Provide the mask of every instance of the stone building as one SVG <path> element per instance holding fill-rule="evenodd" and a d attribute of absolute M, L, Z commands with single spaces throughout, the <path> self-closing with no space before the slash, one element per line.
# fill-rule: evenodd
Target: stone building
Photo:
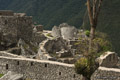
<path fill-rule="evenodd" d="M 0 31 L 3 35 L 3 39 L 4 37 L 7 41 L 12 42 L 14 41 L 15 42 L 20 38 L 21 38 L 26 41 L 27 41 L 31 40 L 32 34 L 32 24 L 33 26 L 32 17 L 30 16 L 25 16 L 25 13 L 24 16 L 21 12 L 21 14 L 19 13 L 15 13 L 12 11 L 0 11 Z"/>
<path fill-rule="evenodd" d="M 55 26 L 52 28 L 52 36 L 54 36 L 56 38 L 61 37 L 61 32 L 59 27 Z"/>
<path fill-rule="evenodd" d="M 64 39 L 68 39 L 66 40 L 71 39 L 75 39 L 77 37 L 78 31 L 74 26 L 71 26 L 66 23 L 62 23 L 64 24 L 60 24 L 59 27 L 55 26 L 53 27 L 52 32 L 52 36 L 55 37 L 62 37 Z"/>

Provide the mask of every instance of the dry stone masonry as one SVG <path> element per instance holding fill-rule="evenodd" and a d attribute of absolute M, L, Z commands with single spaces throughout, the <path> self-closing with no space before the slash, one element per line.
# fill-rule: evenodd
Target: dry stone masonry
<path fill-rule="evenodd" d="M 82 78 L 83 77 L 75 73 L 74 69 L 74 65 L 67 64 L 63 63 L 48 61 L 38 60 L 23 58 L 15 58 L 0 56 L 0 72 L 1 74 L 5 74 L 9 71 L 11 71 L 19 74 L 23 74 L 23 78 L 26 78 L 32 80 L 81 80 Z"/>
<path fill-rule="evenodd" d="M 4 33 L 3 34 L 4 41 L 5 40 L 11 42 L 15 42 L 20 38 L 25 39 L 23 40 L 29 41 L 31 39 L 32 35 L 32 24 L 33 26 L 32 17 L 30 16 L 17 16 L 12 13 L 12 11 L 0 11 L 0 15 L 1 13 L 0 18 L 0 30 L 3 30 L 1 31 L 0 32 Z"/>

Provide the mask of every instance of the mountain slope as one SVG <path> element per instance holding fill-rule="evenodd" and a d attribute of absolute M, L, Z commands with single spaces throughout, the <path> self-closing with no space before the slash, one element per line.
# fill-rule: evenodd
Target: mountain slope
<path fill-rule="evenodd" d="M 120 5 L 120 0 L 103 0 L 103 2 L 99 18 L 98 23 L 97 30 L 101 32 L 107 33 L 109 35 L 109 39 L 112 43 L 113 47 L 114 52 L 115 50 L 120 56 L 120 7 L 119 3 Z M 88 26 L 84 26 L 87 28 L 88 30 Z"/>
<path fill-rule="evenodd" d="M 70 24 L 70 25 L 74 25 L 78 28 L 82 25 L 83 21 L 83 18 L 85 14 L 86 10 L 86 5 L 85 7 L 86 0 L 0 0 L 0 8 L 1 10 L 5 9 L 14 10 L 16 12 L 24 12 L 28 14 L 29 15 L 33 16 L 34 21 L 35 21 L 40 24 L 43 24 L 45 29 L 50 29 L 55 25 L 59 25 L 61 23 L 66 22 Z M 120 12 L 120 0 L 103 0 L 103 3 L 98 25 L 97 30 L 103 32 L 107 33 L 110 37 L 110 39 L 113 45 L 114 50 L 118 53 L 120 54 L 120 36 L 120 14 L 119 16 Z M 88 19 L 86 19 L 85 22 L 85 24 L 88 24 Z M 85 26 L 86 29 L 89 26 Z"/>
<path fill-rule="evenodd" d="M 34 19 L 37 23 L 42 24 L 45 26 L 45 29 L 50 29 L 55 25 L 59 25 L 61 23 L 66 22 L 72 25 L 74 25 L 78 27 L 80 27 L 82 23 L 82 19 L 84 14 L 85 8 L 85 0 L 10 0 L 12 1 L 8 0 L 0 0 L 0 4 L 6 4 L 4 5 L 0 5 L 0 9 L 7 9 L 14 10 L 16 12 L 24 12 L 28 14 L 29 15 L 33 16 Z M 74 21 L 73 19 L 74 17 Z"/>

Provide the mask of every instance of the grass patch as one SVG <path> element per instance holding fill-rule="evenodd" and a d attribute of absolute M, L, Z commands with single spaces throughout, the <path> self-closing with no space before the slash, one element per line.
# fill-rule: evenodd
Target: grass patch
<path fill-rule="evenodd" d="M 0 74 L 0 79 L 3 75 L 5 74 Z"/>
<path fill-rule="evenodd" d="M 53 37 L 50 32 L 49 34 L 48 32 L 47 36 L 49 37 Z"/>

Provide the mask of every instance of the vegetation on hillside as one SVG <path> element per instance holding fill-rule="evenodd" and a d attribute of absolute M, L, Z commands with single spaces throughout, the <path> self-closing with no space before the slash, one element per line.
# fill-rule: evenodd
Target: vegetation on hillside
<path fill-rule="evenodd" d="M 99 32 L 96 32 L 95 36 L 97 36 L 93 39 L 92 44 L 91 50 L 90 52 L 92 53 L 89 53 L 89 37 L 85 39 L 81 38 L 80 37 L 80 41 L 77 43 L 76 44 L 76 45 L 80 45 L 81 49 L 80 47 L 80 51 L 82 51 L 84 57 L 79 59 L 75 64 L 75 70 L 78 74 L 82 74 L 84 76 L 85 80 L 90 80 L 90 78 L 91 76 L 98 67 L 98 63 L 96 62 L 95 61 L 96 57 L 97 58 L 102 54 L 107 51 L 111 51 L 112 49 L 111 43 L 107 40 L 107 35 L 103 33 Z M 89 32 L 88 30 L 87 32 Z"/>

